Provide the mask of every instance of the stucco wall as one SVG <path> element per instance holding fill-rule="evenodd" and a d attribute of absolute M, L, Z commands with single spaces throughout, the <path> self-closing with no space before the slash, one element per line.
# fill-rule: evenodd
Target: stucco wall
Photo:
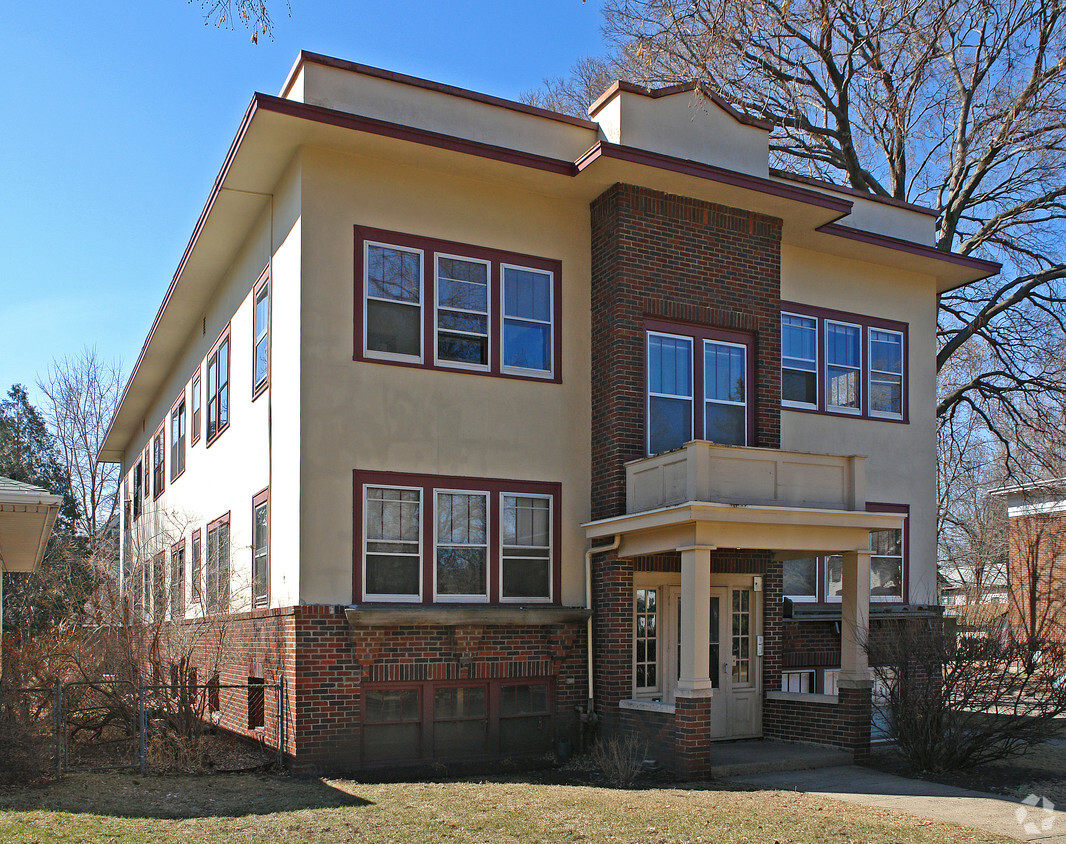
<path fill-rule="evenodd" d="M 909 598 L 912 603 L 936 603 L 935 378 L 935 333 L 936 299 L 934 278 L 782 245 L 781 300 L 905 322 L 908 326 L 909 424 L 794 411 L 782 408 L 782 448 L 789 450 L 866 455 L 867 501 L 910 505 L 910 555 Z"/>
<path fill-rule="evenodd" d="M 204 306 L 202 319 L 177 356 L 145 419 L 144 432 L 131 443 L 123 458 L 123 477 L 127 479 L 165 420 L 166 470 L 163 495 L 144 500 L 142 516 L 133 524 L 136 564 L 160 550 L 169 555 L 171 545 L 184 537 L 187 615 L 198 616 L 200 608 L 193 603 L 190 560 L 192 532 L 199 527 L 202 533 L 201 559 L 206 569 L 206 529 L 209 522 L 229 512 L 231 536 L 231 608 L 237 612 L 250 606 L 252 523 L 252 496 L 270 485 L 273 529 L 270 566 L 270 605 L 280 607 L 298 602 L 298 533 L 289 528 L 296 520 L 299 487 L 294 481 L 299 451 L 284 444 L 299 440 L 298 392 L 299 356 L 281 356 L 271 363 L 270 386 L 253 401 L 253 285 L 269 265 L 273 272 L 272 345 L 293 348 L 299 343 L 299 258 L 300 244 L 298 167 L 290 167 L 245 239 L 241 251 Z M 207 355 L 228 324 L 230 333 L 229 426 L 208 446 L 206 434 Z M 172 481 L 170 411 L 182 392 L 186 398 L 185 472 Z M 192 443 L 192 385 L 198 369 L 201 376 L 201 439 Z M 270 418 L 274 415 L 274 439 L 284 447 L 272 448 Z M 280 482 L 276 490 L 271 482 L 274 472 Z M 293 512 L 291 523 L 283 514 Z"/>
<path fill-rule="evenodd" d="M 314 149 L 303 156 L 303 246 L 301 502 L 303 566 L 299 598 L 309 603 L 347 603 L 352 600 L 353 474 L 354 469 L 555 482 L 562 483 L 562 604 L 583 604 L 583 533 L 578 526 L 588 519 L 590 474 L 589 223 L 587 208 L 511 187 Z M 561 260 L 562 383 L 545 383 L 353 360 L 354 279 L 354 228 L 355 224 Z"/>

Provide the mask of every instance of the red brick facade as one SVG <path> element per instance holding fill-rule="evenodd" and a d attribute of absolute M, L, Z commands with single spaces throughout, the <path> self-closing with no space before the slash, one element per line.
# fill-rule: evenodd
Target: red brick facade
<path fill-rule="evenodd" d="M 363 693 L 365 689 L 413 688 L 430 697 L 436 688 L 480 684 L 493 688 L 505 684 L 543 681 L 551 691 L 550 713 L 543 726 L 545 751 L 559 738 L 576 738 L 576 706 L 586 701 L 585 626 L 579 623 L 532 626 L 435 626 L 351 628 L 342 609 L 326 606 L 303 606 L 234 615 L 226 620 L 226 651 L 220 685 L 244 685 L 250 676 L 264 679 L 268 686 L 281 682 L 285 690 L 284 751 L 295 770 L 348 771 L 363 768 Z M 242 689 L 221 690 L 222 727 L 242 735 L 259 736 L 248 728 Z M 266 743 L 274 742 L 277 710 L 273 691 L 265 695 Z M 205 649 L 198 655 L 201 665 L 214 664 L 208 649 L 213 639 L 204 638 Z M 415 764 L 434 761 L 434 757 L 405 760 Z M 197 676 L 210 680 L 202 669 Z M 191 628 L 203 622 L 189 621 Z"/>
<path fill-rule="evenodd" d="M 1012 516 L 1009 521 L 1008 596 L 1011 635 L 1014 640 L 1038 650 L 1043 642 L 1066 644 L 1066 512 L 1049 512 Z"/>

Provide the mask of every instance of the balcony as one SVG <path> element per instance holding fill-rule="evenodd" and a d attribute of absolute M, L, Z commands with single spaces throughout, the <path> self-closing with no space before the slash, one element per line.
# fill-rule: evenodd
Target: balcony
<path fill-rule="evenodd" d="M 679 449 L 655 456 L 632 461 L 626 465 L 627 515 L 690 502 L 714 502 L 720 504 L 771 507 L 790 507 L 821 510 L 861 511 L 865 509 L 865 457 L 816 454 L 768 449 L 717 445 L 704 441 L 692 441 Z"/>

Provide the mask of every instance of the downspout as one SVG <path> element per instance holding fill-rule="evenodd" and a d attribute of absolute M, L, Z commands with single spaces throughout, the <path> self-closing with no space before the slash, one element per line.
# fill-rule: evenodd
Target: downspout
<path fill-rule="evenodd" d="M 620 547 L 621 535 L 616 534 L 612 543 L 608 545 L 588 549 L 585 554 L 585 586 L 586 608 L 590 612 L 587 621 L 587 679 L 588 683 L 587 692 L 587 704 L 586 715 L 591 717 L 593 713 L 594 695 L 593 668 L 593 621 L 591 613 L 593 608 L 592 599 L 592 584 L 591 561 L 593 555 L 610 551 L 616 550 Z"/>

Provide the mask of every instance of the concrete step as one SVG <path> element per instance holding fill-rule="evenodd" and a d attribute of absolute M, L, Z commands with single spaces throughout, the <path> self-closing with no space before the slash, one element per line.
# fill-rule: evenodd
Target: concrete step
<path fill-rule="evenodd" d="M 745 740 L 741 741 L 712 743 L 709 750 L 710 762 L 709 774 L 713 779 L 774 772 L 802 770 L 853 764 L 853 758 L 850 752 L 819 746 L 768 740 Z"/>

